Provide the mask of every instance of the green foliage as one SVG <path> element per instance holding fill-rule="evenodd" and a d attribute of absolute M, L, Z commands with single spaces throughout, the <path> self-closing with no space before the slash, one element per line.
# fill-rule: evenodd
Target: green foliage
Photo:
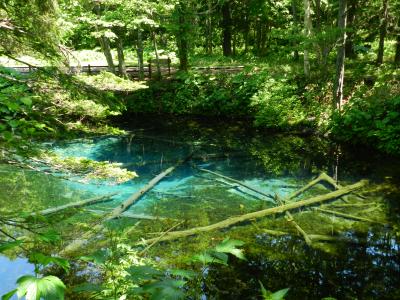
<path fill-rule="evenodd" d="M 284 298 L 288 292 L 289 290 L 288 288 L 280 290 L 276 292 L 271 292 L 265 289 L 265 288 L 261 281 L 259 281 L 259 282 L 261 289 L 262 296 L 264 300 L 284 300 Z"/>
<path fill-rule="evenodd" d="M 347 142 L 367 144 L 372 145 L 388 153 L 398 155 L 400 148 L 400 95 L 389 99 L 380 99 L 374 98 L 366 100 L 364 99 L 354 99 L 347 105 L 346 105 L 341 113 L 337 112 L 333 115 L 332 122 L 332 133 L 339 139 Z"/>
<path fill-rule="evenodd" d="M 58 277 L 52 276 L 47 276 L 42 278 L 38 278 L 34 276 L 30 275 L 20 277 L 17 281 L 17 289 L 12 292 L 16 292 L 19 298 L 23 297 L 27 300 L 38 300 L 42 299 L 47 300 L 63 300 L 66 287 L 63 283 Z M 4 298 L 1 299 L 8 299 L 12 297 L 11 292 Z"/>
<path fill-rule="evenodd" d="M 215 246 L 215 247 L 193 257 L 193 261 L 200 262 L 204 265 L 212 264 L 213 263 L 227 265 L 228 263 L 228 253 L 240 259 L 244 260 L 246 259 L 241 249 L 237 248 L 237 246 L 242 246 L 244 243 L 238 240 L 232 240 L 227 238 L 224 240 Z"/>
<path fill-rule="evenodd" d="M 255 120 L 255 125 L 276 129 L 290 129 L 298 127 L 305 123 L 306 113 L 305 108 L 298 94 L 298 90 L 296 85 L 286 78 L 269 78 L 264 84 L 257 94 L 252 97 L 252 105 L 256 111 Z"/>

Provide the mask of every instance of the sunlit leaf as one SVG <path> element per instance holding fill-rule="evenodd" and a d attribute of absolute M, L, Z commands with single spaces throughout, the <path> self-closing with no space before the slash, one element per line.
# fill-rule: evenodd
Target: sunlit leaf
<path fill-rule="evenodd" d="M 237 258 L 245 260 L 246 259 L 243 253 L 243 250 L 237 248 L 235 247 L 244 245 L 244 242 L 239 240 L 232 240 L 228 238 L 224 239 L 220 244 L 216 245 L 215 250 L 218 252 L 229 253 L 237 257 Z"/>
<path fill-rule="evenodd" d="M 52 276 L 47 276 L 42 278 L 38 278 L 34 276 L 30 275 L 20 277 L 17 281 L 17 294 L 19 298 L 23 297 L 27 300 L 37 300 L 41 299 L 48 300 L 64 300 L 64 293 L 66 288 L 64 284 L 58 277 Z"/>
<path fill-rule="evenodd" d="M 15 241 L 7 242 L 0 244 L 0 253 L 4 252 L 18 246 L 22 244 L 24 242 L 21 240 L 17 240 Z"/>

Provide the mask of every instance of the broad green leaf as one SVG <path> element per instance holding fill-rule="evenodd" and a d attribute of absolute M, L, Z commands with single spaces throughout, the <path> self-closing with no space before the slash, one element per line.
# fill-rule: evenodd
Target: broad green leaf
<path fill-rule="evenodd" d="M 20 101 L 27 106 L 31 106 L 32 105 L 32 101 L 31 97 L 24 97 L 20 98 Z"/>
<path fill-rule="evenodd" d="M 19 298 L 23 297 L 27 300 L 40 300 L 41 298 L 45 300 L 64 300 L 64 293 L 66 288 L 62 281 L 58 277 L 52 276 L 47 276 L 42 278 L 38 278 L 34 276 L 30 275 L 20 277 L 17 281 L 17 294 Z"/>
<path fill-rule="evenodd" d="M 224 239 L 220 244 L 216 245 L 215 249 L 217 252 L 228 253 L 229 253 L 237 257 L 237 258 L 245 260 L 246 259 L 244 255 L 242 250 L 235 247 L 244 245 L 244 242 L 239 240 L 232 240 L 228 238 Z"/>
<path fill-rule="evenodd" d="M 290 288 L 285 288 L 287 289 L 282 289 L 278 291 L 273 293 L 270 297 L 272 297 L 269 299 L 274 300 L 283 300 L 287 293 L 288 293 L 289 289 Z"/>
<path fill-rule="evenodd" d="M 5 251 L 9 250 L 22 244 L 24 242 L 21 240 L 17 240 L 15 241 L 7 242 L 0 244 L 0 253 L 4 252 Z"/>
<path fill-rule="evenodd" d="M 130 279 L 137 282 L 138 281 L 155 279 L 165 274 L 163 272 L 153 268 L 149 266 L 143 265 L 145 266 L 133 266 L 129 268 L 126 270 L 129 274 Z"/>
<path fill-rule="evenodd" d="M 185 298 L 185 294 L 181 288 L 186 284 L 186 281 L 169 279 L 165 279 L 167 280 L 159 281 L 146 285 L 142 287 L 144 292 L 151 294 L 151 300 L 176 300 Z"/>
<path fill-rule="evenodd" d="M 54 230 L 50 230 L 46 232 L 37 236 L 38 239 L 44 242 L 51 243 L 52 243 L 56 242 L 60 240 L 60 235 Z"/>
<path fill-rule="evenodd" d="M 198 274 L 195 272 L 190 270 L 172 269 L 173 270 L 169 270 L 170 274 L 174 276 L 178 276 L 183 277 L 189 279 L 191 279 L 197 276 Z"/>
<path fill-rule="evenodd" d="M 59 266 L 63 268 L 67 273 L 70 267 L 69 261 L 65 259 L 57 257 L 47 256 L 41 253 L 35 252 L 34 252 L 29 255 L 29 261 L 36 264 L 40 264 L 44 266 L 44 267 L 50 264 L 54 264 Z"/>
<path fill-rule="evenodd" d="M 17 289 L 15 289 L 11 291 L 3 295 L 2 294 L 1 300 L 7 300 L 11 299 L 11 298 L 17 291 Z"/>
<path fill-rule="evenodd" d="M 109 249 L 101 249 L 88 256 L 82 256 L 81 259 L 85 261 L 91 261 L 98 265 L 102 265 L 110 258 L 111 254 L 111 250 Z"/>

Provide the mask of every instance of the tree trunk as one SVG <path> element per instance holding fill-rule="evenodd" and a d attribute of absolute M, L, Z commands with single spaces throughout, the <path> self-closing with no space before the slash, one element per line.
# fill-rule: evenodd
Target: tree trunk
<path fill-rule="evenodd" d="M 291 10 L 294 22 L 294 32 L 292 33 L 297 33 L 297 24 L 299 23 L 298 20 L 298 16 L 297 11 L 296 2 L 297 1 L 293 0 L 291 2 Z M 297 62 L 298 62 L 300 58 L 299 56 L 299 52 L 297 48 L 298 46 L 297 42 L 293 41 L 292 40 L 292 45 L 294 49 L 294 61 Z"/>
<path fill-rule="evenodd" d="M 120 76 L 123 77 L 127 77 L 126 67 L 124 55 L 123 48 L 122 39 L 118 38 L 117 41 L 117 45 L 118 63 L 118 71 Z"/>
<path fill-rule="evenodd" d="M 311 77 L 310 76 L 310 63 L 308 45 L 308 39 L 310 38 L 312 29 L 311 12 L 310 0 L 304 0 L 304 33 L 306 41 L 306 44 L 304 48 L 304 73 L 307 78 Z"/>
<path fill-rule="evenodd" d="M 177 7 L 178 9 L 178 23 L 179 27 L 177 37 L 176 35 L 177 41 L 178 55 L 180 62 L 179 69 L 183 71 L 187 71 L 188 69 L 188 46 L 187 33 L 185 16 L 186 12 L 186 5 L 184 1 L 180 1 Z"/>
<path fill-rule="evenodd" d="M 347 0 L 339 0 L 338 24 L 338 28 L 340 31 L 340 38 L 338 44 L 336 64 L 336 75 L 334 85 L 334 100 L 333 107 L 340 110 L 343 98 L 344 73 L 345 61 L 345 52 L 346 34 L 347 8 Z"/>
<path fill-rule="evenodd" d="M 159 57 L 157 44 L 156 35 L 155 31 L 153 29 L 152 34 L 152 35 L 154 50 L 156 59 L 157 75 L 157 79 L 161 79 L 162 75 L 161 74 L 161 70 Z"/>
<path fill-rule="evenodd" d="M 388 0 L 383 0 L 383 11 L 380 28 L 379 43 L 378 53 L 376 63 L 377 65 L 381 65 L 383 63 L 384 49 L 384 42 L 386 35 L 387 31 L 388 15 Z"/>
<path fill-rule="evenodd" d="M 100 39 L 100 43 L 108 65 L 108 70 L 113 73 L 115 73 L 115 68 L 111 52 L 110 43 L 108 38 L 104 36 L 103 35 Z"/>
<path fill-rule="evenodd" d="M 400 32 L 397 34 L 396 49 L 394 62 L 396 65 L 400 65 Z M 400 27 L 400 18 L 399 20 L 399 29 Z"/>
<path fill-rule="evenodd" d="M 213 37 L 212 18 L 212 2 L 210 1 L 207 2 L 208 8 L 208 12 L 206 20 L 206 33 L 207 37 L 206 42 L 206 52 L 208 55 L 212 55 L 213 49 Z"/>
<path fill-rule="evenodd" d="M 138 64 L 139 70 L 138 77 L 139 75 L 139 80 L 143 80 L 144 78 L 144 72 L 143 53 L 143 46 L 142 33 L 140 28 L 138 28 L 137 31 L 137 48 Z"/>
<path fill-rule="evenodd" d="M 349 0 L 349 5 L 347 19 L 347 28 L 350 29 L 347 33 L 347 37 L 346 41 L 345 48 L 346 57 L 353 59 L 357 56 L 355 51 L 354 50 L 354 44 L 353 42 L 355 34 L 355 30 L 354 26 L 355 18 L 357 10 L 357 1 L 359 0 Z"/>
<path fill-rule="evenodd" d="M 226 56 L 231 56 L 232 54 L 232 27 L 231 29 L 232 24 L 230 7 L 230 3 L 229 1 L 225 1 L 222 7 L 222 15 L 223 19 L 222 23 L 223 39 L 223 45 L 222 43 L 223 49 L 223 55 Z"/>

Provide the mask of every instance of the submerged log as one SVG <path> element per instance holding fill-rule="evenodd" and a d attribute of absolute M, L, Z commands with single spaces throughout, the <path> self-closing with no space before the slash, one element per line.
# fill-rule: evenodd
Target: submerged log
<path fill-rule="evenodd" d="M 32 214 L 29 216 L 35 216 L 39 215 L 44 216 L 52 214 L 58 213 L 67 209 L 74 208 L 78 208 L 86 206 L 95 204 L 109 200 L 113 197 L 119 193 L 116 192 L 112 193 L 98 197 L 96 197 L 67 204 L 51 208 L 46 209 Z"/>
<path fill-rule="evenodd" d="M 303 207 L 310 206 L 331 200 L 341 197 L 361 188 L 367 184 L 368 180 L 362 180 L 354 184 L 343 187 L 340 189 L 326 194 L 313 197 L 304 200 L 298 201 L 267 209 L 229 218 L 219 222 L 210 225 L 179 231 L 171 232 L 163 236 L 159 241 L 166 241 L 198 234 L 204 232 L 226 228 L 238 223 L 267 216 L 270 215 L 277 214 Z M 138 244 L 152 243 L 159 238 L 154 238 L 139 242 Z"/>
<path fill-rule="evenodd" d="M 189 160 L 192 157 L 193 153 L 192 151 L 186 158 L 175 165 L 165 170 L 155 177 L 143 187 L 132 195 L 124 202 L 119 206 L 114 209 L 103 217 L 98 224 L 94 226 L 90 232 L 86 232 L 81 238 L 74 241 L 68 245 L 66 247 L 61 253 L 64 255 L 67 255 L 76 251 L 82 247 L 96 234 L 101 232 L 104 228 L 103 222 L 108 221 L 114 219 L 118 217 L 123 213 L 132 205 L 138 200 L 142 197 L 150 190 L 159 182 L 169 174 L 174 171 L 177 167 Z"/>
<path fill-rule="evenodd" d="M 218 173 L 205 169 L 199 168 L 200 171 L 209 173 L 222 178 L 236 183 L 241 186 L 242 186 L 252 191 L 264 196 L 273 200 L 275 200 L 274 196 L 270 194 L 265 193 L 265 192 L 258 189 L 254 187 L 248 185 L 240 181 L 235 179 Z"/>
<path fill-rule="evenodd" d="M 322 212 L 335 215 L 340 217 L 362 221 L 372 223 L 382 224 L 385 225 L 385 223 L 370 219 L 353 215 L 336 211 L 320 208 L 314 208 L 314 209 L 319 211 Z"/>

